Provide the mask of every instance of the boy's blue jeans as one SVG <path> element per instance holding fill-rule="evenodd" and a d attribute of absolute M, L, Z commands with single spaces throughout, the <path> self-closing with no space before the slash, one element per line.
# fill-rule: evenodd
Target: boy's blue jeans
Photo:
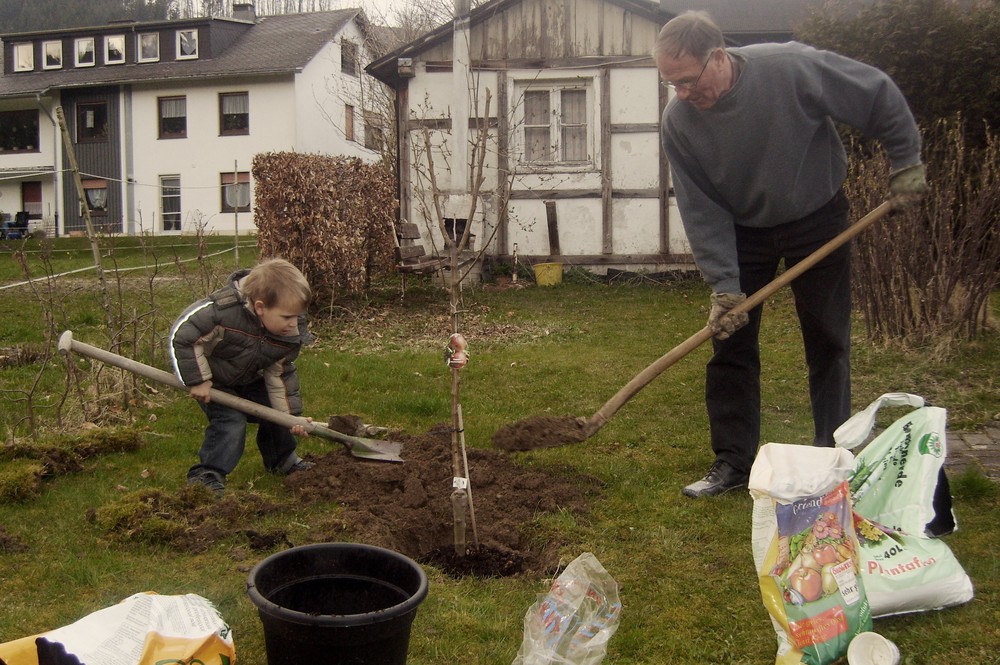
<path fill-rule="evenodd" d="M 214 402 L 206 404 L 198 402 L 209 421 L 199 453 L 200 463 L 189 469 L 188 478 L 195 476 L 201 471 L 210 470 L 225 476 L 233 471 L 243 454 L 245 447 L 247 421 L 258 424 L 256 442 L 266 470 L 278 473 L 285 472 L 300 459 L 295 453 L 297 441 L 288 428 L 268 422 Z M 266 406 L 271 406 L 262 379 L 245 386 L 212 386 L 217 389 Z"/>
<path fill-rule="evenodd" d="M 834 446 L 833 431 L 851 415 L 850 361 L 851 306 L 850 245 L 844 244 L 791 283 L 805 351 L 814 428 L 814 445 Z M 763 305 L 749 311 L 749 323 L 724 341 L 713 339 L 714 354 L 708 364 L 706 374 L 706 401 L 710 424 L 712 448 L 717 457 L 742 473 L 749 473 L 759 445 L 761 422 L 761 366 L 759 336 Z M 737 227 L 737 242 L 741 287 L 748 296 L 775 278 L 782 258 L 787 270 L 844 230 L 849 222 L 849 205 L 843 193 L 838 193 L 829 203 L 803 219 L 770 228 Z"/>

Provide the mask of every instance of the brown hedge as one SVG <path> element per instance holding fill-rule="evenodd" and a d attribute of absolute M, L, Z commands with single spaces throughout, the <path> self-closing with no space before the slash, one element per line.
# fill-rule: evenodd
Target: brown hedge
<path fill-rule="evenodd" d="M 252 167 L 255 184 L 255 220 L 258 231 L 257 241 L 260 258 L 280 256 L 296 265 L 308 279 L 314 291 L 314 310 L 330 311 L 339 297 L 361 293 L 369 287 L 374 276 L 392 271 L 394 264 L 394 223 L 398 205 L 393 174 L 381 164 L 367 164 L 357 158 L 335 157 L 287 152 L 256 154 Z"/>

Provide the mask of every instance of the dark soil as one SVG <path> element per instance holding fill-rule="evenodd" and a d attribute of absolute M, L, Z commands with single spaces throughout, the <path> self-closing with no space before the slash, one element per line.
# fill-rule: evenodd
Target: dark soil
<path fill-rule="evenodd" d="M 522 420 L 503 427 L 494 434 L 492 441 L 495 448 L 510 451 L 522 451 L 559 446 L 572 443 L 582 442 L 588 438 L 586 427 L 587 419 L 569 416 L 559 417 L 544 416 Z"/>
<path fill-rule="evenodd" d="M 352 457 L 345 450 L 310 459 L 316 467 L 289 476 L 286 482 L 301 500 L 335 502 L 342 509 L 332 512 L 324 523 L 311 525 L 310 536 L 316 543 L 348 540 L 385 547 L 432 565 L 454 576 L 498 577 L 520 574 L 548 575 L 557 569 L 560 542 L 534 523 L 539 513 L 566 511 L 580 515 L 586 512 L 590 499 L 600 491 L 600 481 L 565 469 L 535 469 L 517 464 L 511 457 L 497 451 L 470 448 L 466 451 L 472 495 L 471 510 L 466 519 L 465 551 L 456 554 L 452 503 L 453 481 L 451 429 L 443 425 L 417 437 L 396 432 L 385 438 L 403 443 L 403 464 L 367 461 Z M 330 425 L 344 425 L 343 417 L 330 418 Z"/>
<path fill-rule="evenodd" d="M 7 533 L 1 525 L 0 528 L 0 553 L 5 553 L 26 552 L 28 549 L 26 545 L 19 539 Z"/>

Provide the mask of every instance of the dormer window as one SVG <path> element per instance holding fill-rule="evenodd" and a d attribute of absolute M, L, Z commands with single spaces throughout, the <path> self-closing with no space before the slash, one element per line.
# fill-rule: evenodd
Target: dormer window
<path fill-rule="evenodd" d="M 34 68 L 34 52 L 32 43 L 19 43 L 13 45 L 14 53 L 14 72 L 21 72 L 32 71 Z"/>
<path fill-rule="evenodd" d="M 125 39 L 124 35 L 111 35 L 105 37 L 105 64 L 125 64 Z"/>
<path fill-rule="evenodd" d="M 62 41 L 47 41 L 43 43 L 43 69 L 58 69 L 62 68 L 63 59 L 62 50 Z"/>
<path fill-rule="evenodd" d="M 176 31 L 176 57 L 178 60 L 195 59 L 199 58 L 198 45 L 198 33 L 197 29 L 187 29 Z"/>
<path fill-rule="evenodd" d="M 156 62 L 160 60 L 159 39 L 159 33 L 145 33 L 139 35 L 137 42 L 137 61 L 141 63 L 150 62 Z"/>
<path fill-rule="evenodd" d="M 75 67 L 90 67 L 95 65 L 95 44 L 93 36 L 85 38 L 80 38 L 75 40 Z"/>

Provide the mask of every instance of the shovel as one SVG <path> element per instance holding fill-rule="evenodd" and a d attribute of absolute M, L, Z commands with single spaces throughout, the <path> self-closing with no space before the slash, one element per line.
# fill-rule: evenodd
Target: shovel
<path fill-rule="evenodd" d="M 369 460 L 402 463 L 400 455 L 402 443 L 353 437 L 309 421 L 304 417 L 292 415 L 230 394 L 213 388 L 210 393 L 212 401 L 270 422 L 288 427 L 301 426 L 308 434 L 315 435 L 343 444 L 353 456 Z M 65 355 L 75 352 L 163 384 L 187 391 L 187 387 L 173 374 L 75 340 L 71 331 L 66 331 L 59 337 L 58 350 Z"/>
<path fill-rule="evenodd" d="M 660 374 L 714 335 L 713 331 L 706 326 L 653 362 L 621 389 L 588 419 L 568 417 L 558 418 L 546 417 L 521 421 L 501 428 L 493 437 L 494 447 L 509 450 L 529 450 L 583 441 L 595 434 L 628 401 Z M 871 225 L 891 212 L 892 204 L 886 201 L 795 265 L 777 277 L 730 311 L 736 313 L 749 311 L 762 303 L 780 289 Z"/>

